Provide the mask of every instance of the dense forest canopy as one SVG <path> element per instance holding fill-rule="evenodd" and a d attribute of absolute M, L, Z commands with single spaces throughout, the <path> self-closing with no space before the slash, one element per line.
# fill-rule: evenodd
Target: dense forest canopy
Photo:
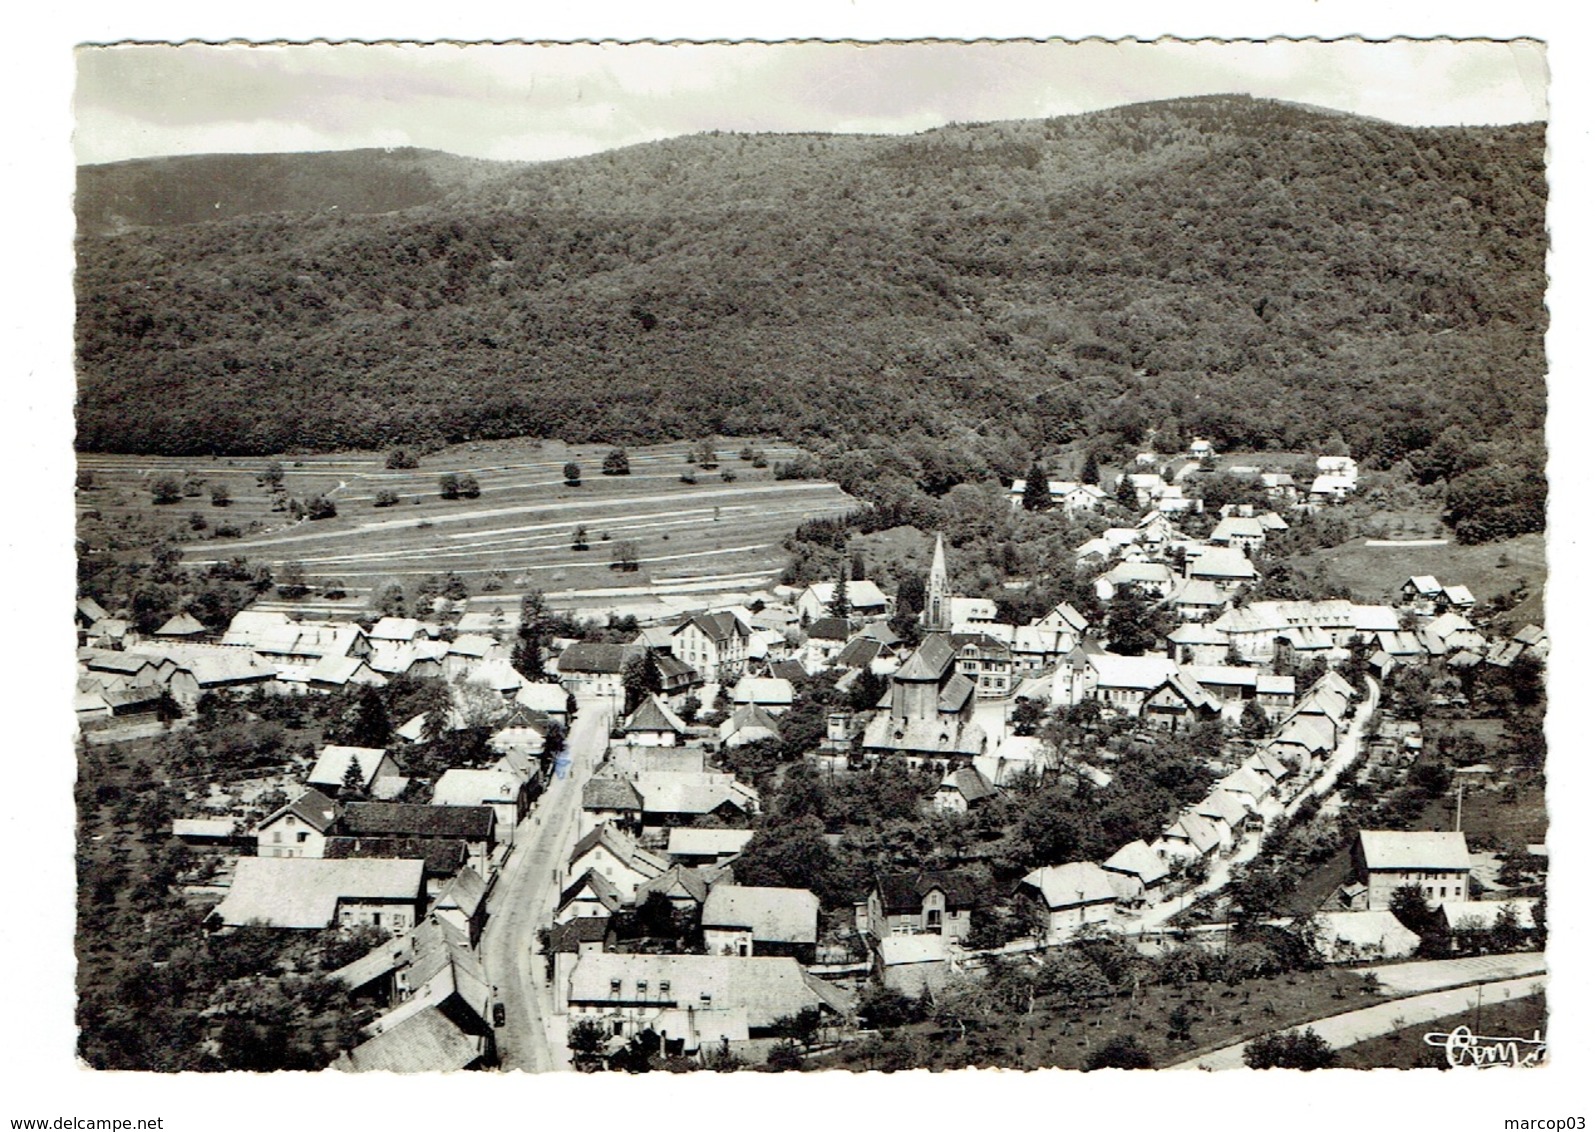
<path fill-rule="evenodd" d="M 1310 448 L 1335 438 L 1368 463 L 1537 470 L 1544 446 L 1544 126 L 1413 128 L 1277 102 L 1226 96 L 1146 104 L 1062 119 L 951 126 L 913 137 L 706 134 L 549 164 L 500 166 L 420 153 L 169 159 L 83 169 L 78 266 L 79 447 L 86 450 L 243 454 L 529 435 L 621 443 L 710 434 L 779 434 L 837 452 L 899 447 L 904 436 L 948 462 L 940 489 L 990 473 L 1023 474 L 1031 452 L 1084 439 L 1137 444 L 1202 434 L 1224 447 Z M 264 192 L 256 161 L 294 191 Z M 163 193 L 187 204 L 151 207 Z"/>

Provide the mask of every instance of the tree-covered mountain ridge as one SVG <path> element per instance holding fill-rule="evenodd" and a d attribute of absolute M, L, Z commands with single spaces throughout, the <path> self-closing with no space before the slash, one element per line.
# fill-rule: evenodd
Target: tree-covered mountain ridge
<path fill-rule="evenodd" d="M 498 166 L 419 151 L 343 155 L 339 175 L 290 174 L 294 156 L 226 159 L 233 179 L 275 184 L 207 223 L 199 206 L 168 210 L 180 223 L 128 224 L 155 215 L 144 194 L 214 198 L 218 179 L 187 191 L 193 157 L 85 169 L 100 197 L 124 202 L 116 231 L 84 224 L 79 237 L 79 446 L 89 449 L 240 454 L 525 435 L 613 441 L 756 433 L 869 450 L 906 437 L 967 451 L 1005 470 L 1025 452 L 1090 436 L 1141 444 L 1150 432 L 1209 435 L 1222 445 L 1299 448 L 1338 434 L 1376 466 L 1446 443 L 1485 446 L 1468 463 L 1534 465 L 1544 418 L 1544 126 L 1415 128 L 1238 95 L 1144 104 L 1067 118 L 951 126 L 910 137 L 707 134 L 545 164 Z M 256 159 L 284 169 L 278 182 L 246 171 Z M 410 173 L 381 178 L 384 160 Z M 136 171 L 137 187 L 109 183 Z"/>

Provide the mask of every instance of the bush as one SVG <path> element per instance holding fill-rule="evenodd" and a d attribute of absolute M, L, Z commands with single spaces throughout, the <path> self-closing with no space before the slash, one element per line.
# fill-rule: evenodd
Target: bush
<path fill-rule="evenodd" d="M 1134 1035 L 1116 1035 L 1092 1052 L 1084 1065 L 1085 1070 L 1090 1071 L 1107 1068 L 1120 1069 L 1152 1069 L 1152 1057 Z"/>
<path fill-rule="evenodd" d="M 629 475 L 629 458 L 624 448 L 613 448 L 605 457 L 602 466 L 602 474 L 609 476 Z"/>
<path fill-rule="evenodd" d="M 318 495 L 309 500 L 306 506 L 306 514 L 310 520 L 320 520 L 332 518 L 337 515 L 337 508 L 333 501 L 322 495 Z"/>
<path fill-rule="evenodd" d="M 479 497 L 481 493 L 480 485 L 474 475 L 467 473 L 461 473 L 457 480 L 458 493 L 461 497 L 474 499 Z"/>
<path fill-rule="evenodd" d="M 375 507 L 382 508 L 396 505 L 399 501 L 399 497 L 397 493 L 390 489 L 381 489 L 376 492 L 373 505 Z"/>
<path fill-rule="evenodd" d="M 154 503 L 158 505 L 164 505 L 178 502 L 183 496 L 182 486 L 176 478 L 171 476 L 161 476 L 154 481 L 150 489 Z"/>
<path fill-rule="evenodd" d="M 455 473 L 443 473 L 438 480 L 440 497 L 446 500 L 453 500 L 459 498 L 461 492 L 460 477 Z"/>
<path fill-rule="evenodd" d="M 408 450 L 401 448 L 388 452 L 385 462 L 385 468 L 399 470 L 418 468 L 418 458 Z"/>
<path fill-rule="evenodd" d="M 1333 1067 L 1337 1054 L 1319 1034 L 1309 1027 L 1303 1030 L 1271 1034 L 1256 1039 L 1245 1047 L 1243 1057 L 1247 1067 L 1255 1069 L 1277 1068 L 1311 1070 Z"/>
<path fill-rule="evenodd" d="M 571 461 L 564 464 L 563 473 L 565 485 L 573 487 L 581 485 L 581 469 L 578 463 Z"/>

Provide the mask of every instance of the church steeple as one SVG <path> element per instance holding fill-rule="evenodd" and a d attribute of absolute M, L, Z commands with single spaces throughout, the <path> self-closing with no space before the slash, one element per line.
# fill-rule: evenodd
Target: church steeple
<path fill-rule="evenodd" d="M 937 534 L 926 590 L 925 627 L 928 632 L 948 632 L 951 627 L 947 570 L 942 536 Z"/>

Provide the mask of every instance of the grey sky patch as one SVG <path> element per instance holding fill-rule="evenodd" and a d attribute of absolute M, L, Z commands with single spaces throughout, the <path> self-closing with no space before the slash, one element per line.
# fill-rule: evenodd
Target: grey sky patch
<path fill-rule="evenodd" d="M 178 153 L 245 152 L 411 145 L 483 157 L 542 161 L 707 130 L 908 133 L 952 122 L 1054 116 L 1138 101 L 1208 93 L 1241 93 L 1306 102 L 1416 125 L 1501 123 L 1545 118 L 1544 50 L 1531 41 L 1280 42 L 1048 42 L 847 44 L 559 45 L 132 45 L 78 50 L 76 149 L 82 163 Z"/>

